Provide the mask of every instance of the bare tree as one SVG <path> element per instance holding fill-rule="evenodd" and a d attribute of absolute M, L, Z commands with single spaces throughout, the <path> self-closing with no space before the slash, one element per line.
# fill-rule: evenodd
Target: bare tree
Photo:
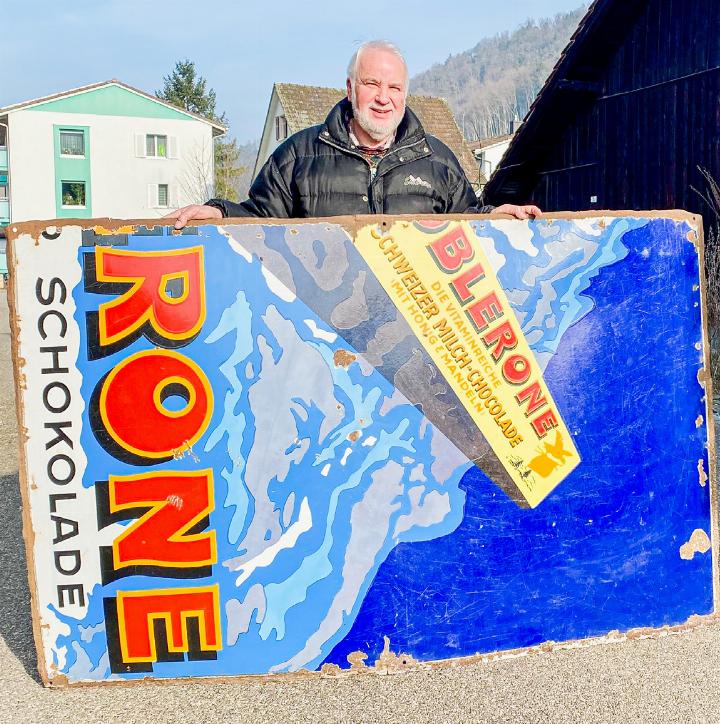
<path fill-rule="evenodd" d="M 185 172 L 178 182 L 182 197 L 178 202 L 179 205 L 192 204 L 202 204 L 214 195 L 213 162 L 213 147 L 204 140 L 201 144 L 197 143 L 187 156 Z"/>

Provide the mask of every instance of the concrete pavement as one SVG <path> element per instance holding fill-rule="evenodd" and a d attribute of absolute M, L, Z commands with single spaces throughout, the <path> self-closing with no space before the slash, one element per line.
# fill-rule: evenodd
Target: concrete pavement
<path fill-rule="evenodd" d="M 22 533 L 17 466 L 17 432 L 5 291 L 0 291 L 0 602 L 0 721 L 34 722 L 212 722 L 419 721 L 720 721 L 720 622 L 656 639 L 638 640 L 532 654 L 510 659 L 392 675 L 363 674 L 331 678 L 184 682 L 127 686 L 103 686 L 56 690 L 45 690 L 37 677 Z"/>

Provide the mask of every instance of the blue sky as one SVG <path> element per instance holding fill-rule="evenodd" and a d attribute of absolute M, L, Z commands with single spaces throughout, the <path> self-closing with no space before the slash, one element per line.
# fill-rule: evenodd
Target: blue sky
<path fill-rule="evenodd" d="M 226 111 L 232 133 L 241 143 L 260 137 L 273 81 L 343 87 L 347 62 L 357 44 L 379 36 L 394 41 L 405 52 L 411 75 L 471 47 L 483 38 L 514 28 L 529 18 L 542 18 L 579 7 L 583 0 L 417 0 L 413 2 L 371 0 L 367 2 L 274 0 L 227 3 L 177 1 L 165 4 L 128 0 L 73 0 L 72 4 L 49 0 L 0 0 L 0 31 L 3 37 L 4 70 L 0 76 L 0 107 L 113 77 L 151 93 L 162 87 L 162 77 L 171 71 L 177 59 L 190 58 L 217 93 L 218 109 Z"/>

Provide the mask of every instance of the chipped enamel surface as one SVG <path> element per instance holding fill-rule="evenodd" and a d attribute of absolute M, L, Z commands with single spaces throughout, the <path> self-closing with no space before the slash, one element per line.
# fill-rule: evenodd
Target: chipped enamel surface
<path fill-rule="evenodd" d="M 401 308 L 417 280 L 398 274 L 401 294 L 378 282 L 357 238 L 384 239 L 398 219 L 337 219 L 287 224 L 259 221 L 195 227 L 181 233 L 144 221 L 17 225 L 11 230 L 12 320 L 22 442 L 25 525 L 41 676 L 54 685 L 96 681 L 283 674 L 312 670 L 323 676 L 398 672 L 474 656 L 516 655 L 551 641 L 597 641 L 588 637 L 649 635 L 660 626 L 683 627 L 713 613 L 714 465 L 699 260 L 696 222 L 687 214 L 604 214 L 531 221 L 468 217 L 465 228 L 505 294 L 496 298 L 530 352 L 577 452 L 577 463 L 539 499 L 528 502 L 459 398 L 467 365 L 522 393 L 523 362 L 502 368 L 515 349 L 480 324 L 469 339 L 483 352 L 458 369 L 434 360 Z M 564 457 L 551 428 L 531 446 L 538 461 L 517 470 L 537 476 Z M 450 275 L 445 282 L 461 314 L 481 298 L 479 284 Z M 512 415 L 528 412 L 533 396 L 518 394 L 502 398 Z M 456 219 L 435 218 L 433 235 L 419 229 L 415 243 L 422 245 Z M 404 218 L 398 239 L 412 233 L 414 220 Z M 445 341 L 443 348 L 459 363 L 457 344 Z"/>

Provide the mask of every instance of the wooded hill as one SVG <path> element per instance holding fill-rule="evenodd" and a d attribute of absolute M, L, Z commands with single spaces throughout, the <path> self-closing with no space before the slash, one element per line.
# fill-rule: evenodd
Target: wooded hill
<path fill-rule="evenodd" d="M 410 93 L 441 96 L 448 101 L 466 138 L 472 140 L 506 134 L 513 118 L 523 118 L 587 9 L 583 4 L 577 10 L 536 21 L 527 21 L 512 33 L 506 32 L 482 40 L 470 50 L 449 56 L 445 62 L 413 77 L 410 82 Z"/>

